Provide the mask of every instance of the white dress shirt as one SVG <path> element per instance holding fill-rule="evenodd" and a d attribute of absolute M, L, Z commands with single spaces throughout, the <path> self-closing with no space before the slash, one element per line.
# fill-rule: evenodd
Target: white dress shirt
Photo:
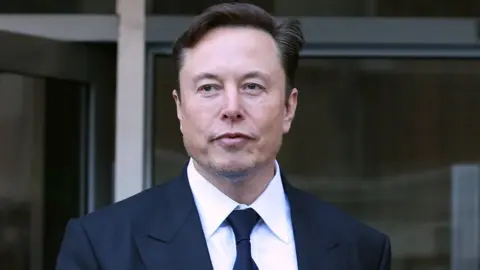
<path fill-rule="evenodd" d="M 252 256 L 259 269 L 297 270 L 297 262 L 294 238 L 288 201 L 285 195 L 278 165 L 275 161 L 275 175 L 265 190 L 255 202 L 248 206 L 239 204 L 224 194 L 198 173 L 191 159 L 187 168 L 187 173 L 189 182 L 199 214 L 212 263 L 215 270 L 233 270 L 236 254 L 236 247 L 235 236 L 231 227 L 226 224 L 225 220 L 233 210 L 250 207 L 258 213 L 261 219 L 254 228 L 251 235 L 251 246 Z"/>

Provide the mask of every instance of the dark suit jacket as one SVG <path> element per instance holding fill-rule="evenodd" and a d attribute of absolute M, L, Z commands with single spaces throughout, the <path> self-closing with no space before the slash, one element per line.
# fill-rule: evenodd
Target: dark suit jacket
<path fill-rule="evenodd" d="M 185 171 L 182 175 L 166 184 L 148 189 L 123 201 L 113 204 L 86 216 L 69 221 L 57 260 L 57 270 L 201 270 L 213 269 L 199 217 Z M 299 270 L 389 270 L 391 258 L 390 242 L 387 236 L 359 222 L 332 206 L 288 184 L 282 174 L 286 194 L 290 204 Z"/>

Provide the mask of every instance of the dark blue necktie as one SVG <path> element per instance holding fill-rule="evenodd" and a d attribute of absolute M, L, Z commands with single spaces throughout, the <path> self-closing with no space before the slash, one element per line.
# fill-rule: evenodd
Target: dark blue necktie
<path fill-rule="evenodd" d="M 237 254 L 233 270 L 258 270 L 258 268 L 253 260 L 251 254 L 251 250 L 250 235 L 254 227 L 259 220 L 259 216 L 254 209 L 249 208 L 245 210 L 235 210 L 228 216 L 227 220 L 234 232 L 236 240 L 236 246 Z"/>

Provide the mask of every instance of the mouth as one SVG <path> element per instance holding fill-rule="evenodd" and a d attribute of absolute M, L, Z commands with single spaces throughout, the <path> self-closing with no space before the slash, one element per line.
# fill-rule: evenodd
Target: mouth
<path fill-rule="evenodd" d="M 216 140 L 225 139 L 246 139 L 250 140 L 253 139 L 252 137 L 246 134 L 242 133 L 235 132 L 233 133 L 224 133 L 220 135 L 215 138 Z"/>
<path fill-rule="evenodd" d="M 243 133 L 238 133 L 234 132 L 236 133 L 224 133 L 220 135 L 215 138 L 215 141 L 226 147 L 239 147 L 240 145 L 244 145 L 249 141 L 253 140 L 254 138 L 253 137 Z"/>

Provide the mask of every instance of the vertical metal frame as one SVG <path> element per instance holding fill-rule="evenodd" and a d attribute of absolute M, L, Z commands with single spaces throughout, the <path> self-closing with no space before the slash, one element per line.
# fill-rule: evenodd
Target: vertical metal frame
<path fill-rule="evenodd" d="M 111 192 L 105 192 L 105 185 L 109 189 L 113 189 L 113 173 L 111 169 L 111 159 L 113 159 L 113 155 L 109 158 L 104 149 L 106 146 L 104 142 L 111 139 L 109 135 L 113 136 L 114 132 L 103 126 L 103 122 L 107 118 L 106 111 L 112 108 L 113 101 L 108 102 L 99 98 L 107 92 L 114 91 L 106 85 L 99 85 L 95 83 L 83 85 L 82 94 L 82 100 L 81 141 L 80 151 L 81 153 L 81 162 L 80 166 L 81 170 L 81 181 L 80 185 L 81 201 L 79 213 L 82 215 L 90 213 L 101 207 L 113 202 Z"/>
<path fill-rule="evenodd" d="M 86 101 L 88 108 L 87 114 L 88 120 L 88 127 L 85 127 L 88 133 L 87 149 L 87 168 L 88 176 L 85 183 L 86 189 L 86 201 L 84 213 L 90 213 L 95 210 L 96 196 L 95 197 L 96 191 L 96 180 L 95 167 L 97 163 L 95 152 L 95 150 L 97 143 L 97 138 L 96 133 L 97 131 L 95 123 L 96 123 L 95 115 L 97 114 L 97 108 L 96 91 L 98 91 L 94 86 L 90 86 L 88 96 L 87 95 L 88 100 Z"/>
<path fill-rule="evenodd" d="M 145 124 L 144 122 L 145 130 L 145 146 L 144 171 L 143 188 L 146 189 L 151 187 L 153 182 L 154 173 L 153 172 L 154 168 L 154 164 L 153 162 L 155 157 L 154 150 L 155 145 L 154 141 L 155 131 L 155 82 L 155 57 L 159 55 L 155 51 L 151 50 L 147 47 L 146 54 L 146 63 L 145 100 Z"/>
<path fill-rule="evenodd" d="M 90 194 L 90 180 L 92 177 L 92 164 L 94 164 L 94 155 L 91 154 L 93 149 L 91 148 L 94 144 L 95 139 L 92 135 L 91 128 L 92 128 L 91 121 L 92 123 L 91 110 L 91 99 L 88 87 L 83 86 L 81 92 L 81 109 L 80 140 L 81 140 L 79 148 L 80 148 L 80 188 L 79 186 L 80 194 L 80 202 L 79 213 L 85 213 L 89 212 L 92 199 L 88 196 Z"/>
<path fill-rule="evenodd" d="M 361 18 L 299 18 L 302 23 L 307 44 L 301 54 L 305 58 L 380 58 L 455 59 L 480 59 L 480 41 L 477 21 L 470 19 L 405 19 Z M 452 261 L 451 269 L 480 269 L 480 211 L 480 190 L 478 167 L 469 167 L 455 166 L 452 171 Z M 171 47 L 174 41 L 187 26 L 191 18 L 187 17 L 180 17 L 156 16 L 147 19 L 147 62 L 146 92 L 148 104 L 146 108 L 148 141 L 147 146 L 145 189 L 153 184 L 152 173 L 153 169 L 153 129 L 154 109 L 153 98 L 154 94 L 155 56 L 171 56 Z M 473 215 L 474 224 L 465 224 L 467 215 Z M 468 262 L 464 261 L 465 255 L 469 258 Z"/>
<path fill-rule="evenodd" d="M 451 173 L 451 185 L 452 189 L 451 208 L 451 232 L 452 230 L 451 245 L 452 258 L 451 261 L 451 270 L 480 270 L 480 165 L 476 164 L 466 165 L 458 165 L 453 167 Z"/>

